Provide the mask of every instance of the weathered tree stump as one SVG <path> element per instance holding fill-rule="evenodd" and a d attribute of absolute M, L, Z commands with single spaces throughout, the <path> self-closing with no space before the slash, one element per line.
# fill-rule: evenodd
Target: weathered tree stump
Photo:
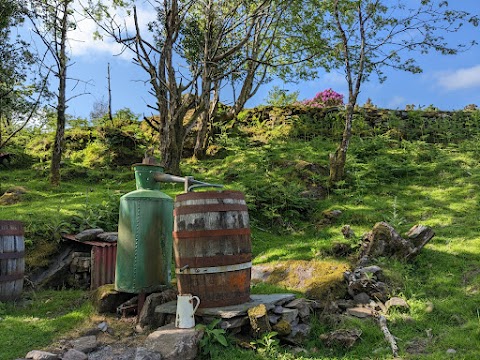
<path fill-rule="evenodd" d="M 406 234 L 408 238 L 413 244 L 415 247 L 412 252 L 407 259 L 416 256 L 425 245 L 432 239 L 435 234 L 432 228 L 422 225 L 418 224 L 411 228 Z"/>
<path fill-rule="evenodd" d="M 364 258 L 391 257 L 406 261 L 415 257 L 420 251 L 434 236 L 434 231 L 429 227 L 421 225 L 416 225 L 410 229 L 407 235 L 408 239 L 402 238 L 391 225 L 385 222 L 380 222 L 374 225 L 372 230 L 363 236 L 363 242 L 360 254 L 360 259 Z"/>

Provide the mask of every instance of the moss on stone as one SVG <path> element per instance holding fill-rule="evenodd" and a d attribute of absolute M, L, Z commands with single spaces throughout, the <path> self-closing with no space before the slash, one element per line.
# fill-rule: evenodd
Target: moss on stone
<path fill-rule="evenodd" d="M 343 273 L 351 268 L 347 263 L 336 260 L 313 260 L 309 261 L 301 260 L 288 260 L 290 261 L 281 262 L 270 265 L 257 265 L 264 271 L 269 273 L 265 280 L 268 283 L 283 287 L 288 290 L 302 292 L 307 298 L 322 300 L 333 297 L 337 298 L 345 296 L 347 292 L 347 288 L 343 277 Z"/>
<path fill-rule="evenodd" d="M 114 284 L 107 284 L 101 286 L 93 291 L 90 296 L 90 301 L 91 299 L 93 305 L 99 313 L 115 313 L 118 306 L 120 305 L 134 296 L 134 294 L 123 293 L 116 290 Z"/>
<path fill-rule="evenodd" d="M 58 252 L 58 244 L 53 241 L 43 240 L 45 241 L 39 241 L 34 243 L 34 250 L 27 249 L 25 260 L 26 266 L 26 272 L 28 272 L 35 268 L 46 267 L 48 266 L 51 258 L 53 256 Z"/>
<path fill-rule="evenodd" d="M 264 333 L 272 331 L 271 329 L 268 317 L 267 310 L 266 306 L 264 304 L 260 304 L 254 307 L 249 308 L 247 312 L 252 330 L 254 336 L 258 336 Z"/>
<path fill-rule="evenodd" d="M 291 327 L 290 323 L 282 319 L 276 324 L 272 327 L 273 330 L 277 332 L 279 336 L 286 336 L 290 334 L 292 330 Z"/>

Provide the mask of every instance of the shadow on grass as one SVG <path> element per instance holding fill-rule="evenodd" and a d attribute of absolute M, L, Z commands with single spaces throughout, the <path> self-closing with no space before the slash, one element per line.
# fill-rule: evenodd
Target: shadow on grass
<path fill-rule="evenodd" d="M 12 359 L 24 357 L 29 350 L 43 348 L 62 335 L 73 329 L 87 319 L 92 310 L 91 306 L 85 302 L 84 291 L 53 291 L 49 290 L 35 293 L 24 293 L 20 302 L 8 303 L 3 304 L 2 310 L 4 313 L 0 322 L 0 333 L 2 337 L 2 345 L 0 349 L 0 359 Z"/>

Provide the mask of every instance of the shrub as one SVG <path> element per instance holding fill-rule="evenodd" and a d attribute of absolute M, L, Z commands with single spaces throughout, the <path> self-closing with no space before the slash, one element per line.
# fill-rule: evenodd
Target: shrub
<path fill-rule="evenodd" d="M 266 100 L 267 105 L 278 107 L 282 107 L 290 105 L 297 102 L 298 100 L 299 91 L 289 93 L 289 90 L 282 89 L 278 86 L 274 86 L 268 93 Z"/>
<path fill-rule="evenodd" d="M 305 105 L 305 106 L 321 108 L 339 106 L 343 105 L 343 95 L 336 92 L 330 88 L 318 93 L 317 93 L 313 99 L 304 100 L 301 104 Z"/>
<path fill-rule="evenodd" d="M 88 144 L 82 151 L 72 152 L 71 157 L 71 161 L 76 164 L 84 166 L 88 168 L 102 167 L 109 164 L 110 156 L 109 157 L 110 152 L 107 146 L 99 141 L 95 141 Z"/>

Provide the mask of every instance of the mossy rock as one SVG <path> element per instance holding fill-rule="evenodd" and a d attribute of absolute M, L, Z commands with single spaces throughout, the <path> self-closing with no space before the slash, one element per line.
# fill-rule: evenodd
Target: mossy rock
<path fill-rule="evenodd" d="M 101 286 L 95 290 L 91 292 L 90 298 L 96 310 L 100 313 L 115 313 L 118 306 L 135 296 L 135 294 L 131 294 L 117 291 L 115 288 L 114 284 L 107 284 Z"/>
<path fill-rule="evenodd" d="M 0 197 L 0 205 L 12 205 L 17 203 L 21 201 L 21 197 L 22 195 L 27 193 L 27 191 L 24 187 L 20 186 L 16 186 L 9 189 L 1 196 Z"/>
<path fill-rule="evenodd" d="M 290 291 L 296 291 L 304 294 L 307 298 L 319 300 L 324 300 L 334 298 L 343 298 L 347 293 L 347 287 L 343 275 L 345 271 L 350 270 L 350 266 L 346 262 L 342 262 L 337 260 L 313 260 L 309 261 L 301 260 L 290 260 L 271 264 L 255 265 L 252 278 L 252 282 L 264 281 L 271 284 L 285 288 Z"/>
<path fill-rule="evenodd" d="M 13 205 L 20 202 L 21 200 L 21 199 L 20 195 L 16 194 L 8 194 L 6 193 L 0 197 L 0 205 L 4 205 L 5 206 L 9 205 Z"/>
<path fill-rule="evenodd" d="M 277 332 L 279 336 L 285 336 L 289 335 L 292 331 L 292 326 L 288 322 L 284 320 L 281 320 L 271 328 Z"/>
<path fill-rule="evenodd" d="M 52 241 L 43 240 L 39 241 L 35 241 L 33 248 L 26 252 L 25 260 L 26 270 L 27 272 L 31 270 L 37 269 L 41 267 L 46 267 L 50 264 L 50 259 L 59 251 L 57 242 Z"/>

